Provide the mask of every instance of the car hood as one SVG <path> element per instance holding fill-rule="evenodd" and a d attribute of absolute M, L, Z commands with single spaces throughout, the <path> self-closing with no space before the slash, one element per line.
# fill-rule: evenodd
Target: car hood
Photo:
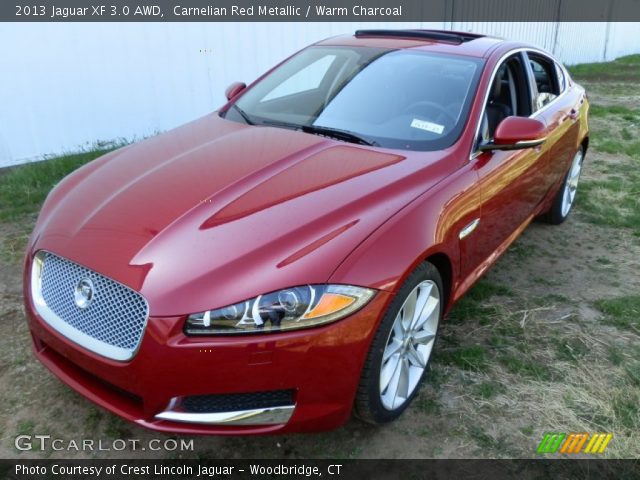
<path fill-rule="evenodd" d="M 149 302 L 151 316 L 181 315 L 227 305 L 259 294 L 294 285 L 326 282 L 339 264 L 360 243 L 394 213 L 446 175 L 446 155 L 425 152 L 412 156 L 388 150 L 363 147 L 291 130 L 266 127 L 252 127 L 222 119 L 215 113 L 172 131 L 107 154 L 70 175 L 53 190 L 45 203 L 32 238 L 32 252 L 45 249 L 95 270 L 141 292 Z"/>

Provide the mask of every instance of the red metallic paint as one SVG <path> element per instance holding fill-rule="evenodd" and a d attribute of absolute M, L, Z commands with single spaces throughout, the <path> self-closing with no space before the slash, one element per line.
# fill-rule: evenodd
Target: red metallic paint
<path fill-rule="evenodd" d="M 513 145 L 520 141 L 538 140 L 544 138 L 546 131 L 546 124 L 538 120 L 527 118 L 513 116 L 507 118 L 500 123 L 495 131 L 494 142 L 497 145 Z"/>
<path fill-rule="evenodd" d="M 300 132 L 224 121 L 216 112 L 172 131 L 105 155 L 68 176 L 52 191 L 44 205 L 31 238 L 25 262 L 25 303 L 36 356 L 57 376 L 95 403 L 142 426 L 165 432 L 235 434 L 327 430 L 348 420 L 366 353 L 381 316 L 402 281 L 418 263 L 434 256 L 450 270 L 447 310 L 499 256 L 534 217 L 550 205 L 575 150 L 588 135 L 585 92 L 573 83 L 554 108 L 534 117 L 544 122 L 548 140 L 538 149 L 470 155 L 491 74 L 500 57 L 511 50 L 528 46 L 486 37 L 460 45 L 444 42 L 345 36 L 323 41 L 324 45 L 360 45 L 423 49 L 435 52 L 483 57 L 487 62 L 464 131 L 454 146 L 439 152 L 411 152 L 347 144 Z M 29 275 L 34 254 L 44 248 L 97 271 L 142 293 L 150 304 L 150 317 L 138 354 L 127 364 L 108 360 L 72 344 L 40 319 L 31 302 Z M 319 328 L 276 334 L 234 337 L 185 337 L 182 328 L 187 314 L 231 304 L 284 287 L 327 282 L 360 285 L 380 290 L 363 310 L 344 320 Z M 249 427 L 218 427 L 181 424 L 153 419 L 174 396 L 283 389 L 294 388 L 297 406 L 291 421 L 283 426 Z M 482 221 L 473 235 L 460 241 L 459 232 L 477 217 Z M 577 122 L 568 117 L 575 108 L 579 113 Z"/>
<path fill-rule="evenodd" d="M 225 91 L 225 96 L 227 100 L 231 100 L 246 88 L 246 84 L 242 82 L 233 82 Z"/>

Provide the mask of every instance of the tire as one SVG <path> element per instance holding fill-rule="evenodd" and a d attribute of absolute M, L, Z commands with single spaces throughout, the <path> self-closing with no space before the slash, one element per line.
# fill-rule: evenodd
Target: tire
<path fill-rule="evenodd" d="M 554 225 L 558 225 L 564 222 L 568 217 L 575 202 L 575 197 L 577 193 L 578 184 L 584 159 L 585 150 L 582 145 L 576 153 L 569 169 L 565 176 L 561 187 L 557 193 L 552 205 L 550 209 L 543 218 L 548 223 Z"/>
<path fill-rule="evenodd" d="M 426 262 L 417 267 L 405 281 L 390 304 L 374 337 L 364 365 L 356 398 L 354 411 L 357 417 L 366 422 L 373 424 L 381 424 L 396 420 L 409 405 L 419 390 L 429 366 L 443 310 L 444 293 L 441 276 L 435 266 Z M 416 307 L 412 308 L 416 312 L 424 305 L 421 313 L 410 314 L 414 298 Z"/>

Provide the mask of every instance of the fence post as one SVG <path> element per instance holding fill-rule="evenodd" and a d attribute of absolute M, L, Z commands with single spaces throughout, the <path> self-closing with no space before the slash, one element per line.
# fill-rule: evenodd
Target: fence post
<path fill-rule="evenodd" d="M 605 38 L 603 50 L 603 56 L 602 60 L 607 61 L 608 46 L 609 42 L 609 38 L 611 31 L 611 23 L 615 0 L 611 0 L 608 7 L 607 18 L 606 28 L 605 33 Z"/>
<path fill-rule="evenodd" d="M 557 50 L 559 34 L 560 26 L 562 11 L 562 0 L 557 0 L 558 4 L 557 3 L 556 17 L 555 26 L 554 39 L 552 49 L 552 53 L 557 56 Z"/>

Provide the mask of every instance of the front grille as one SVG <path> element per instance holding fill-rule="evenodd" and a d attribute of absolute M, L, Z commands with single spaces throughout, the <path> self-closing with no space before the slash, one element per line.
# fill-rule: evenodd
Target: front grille
<path fill-rule="evenodd" d="M 61 333 L 86 348 L 107 357 L 119 360 L 128 360 L 134 355 L 140 343 L 148 315 L 148 305 L 143 296 L 126 286 L 78 264 L 48 252 L 41 252 L 39 258 L 41 262 L 38 273 L 34 267 L 34 275 L 39 275 L 34 286 L 34 302 L 38 311 L 44 319 Z M 92 295 L 90 303 L 83 308 L 79 307 L 75 297 L 75 293 L 80 283 L 88 280 L 92 285 Z"/>
<path fill-rule="evenodd" d="M 206 395 L 189 396 L 182 399 L 182 407 L 186 412 L 193 413 L 215 413 L 268 408 L 294 405 L 294 390 L 277 390 L 272 391 L 232 394 Z"/>

